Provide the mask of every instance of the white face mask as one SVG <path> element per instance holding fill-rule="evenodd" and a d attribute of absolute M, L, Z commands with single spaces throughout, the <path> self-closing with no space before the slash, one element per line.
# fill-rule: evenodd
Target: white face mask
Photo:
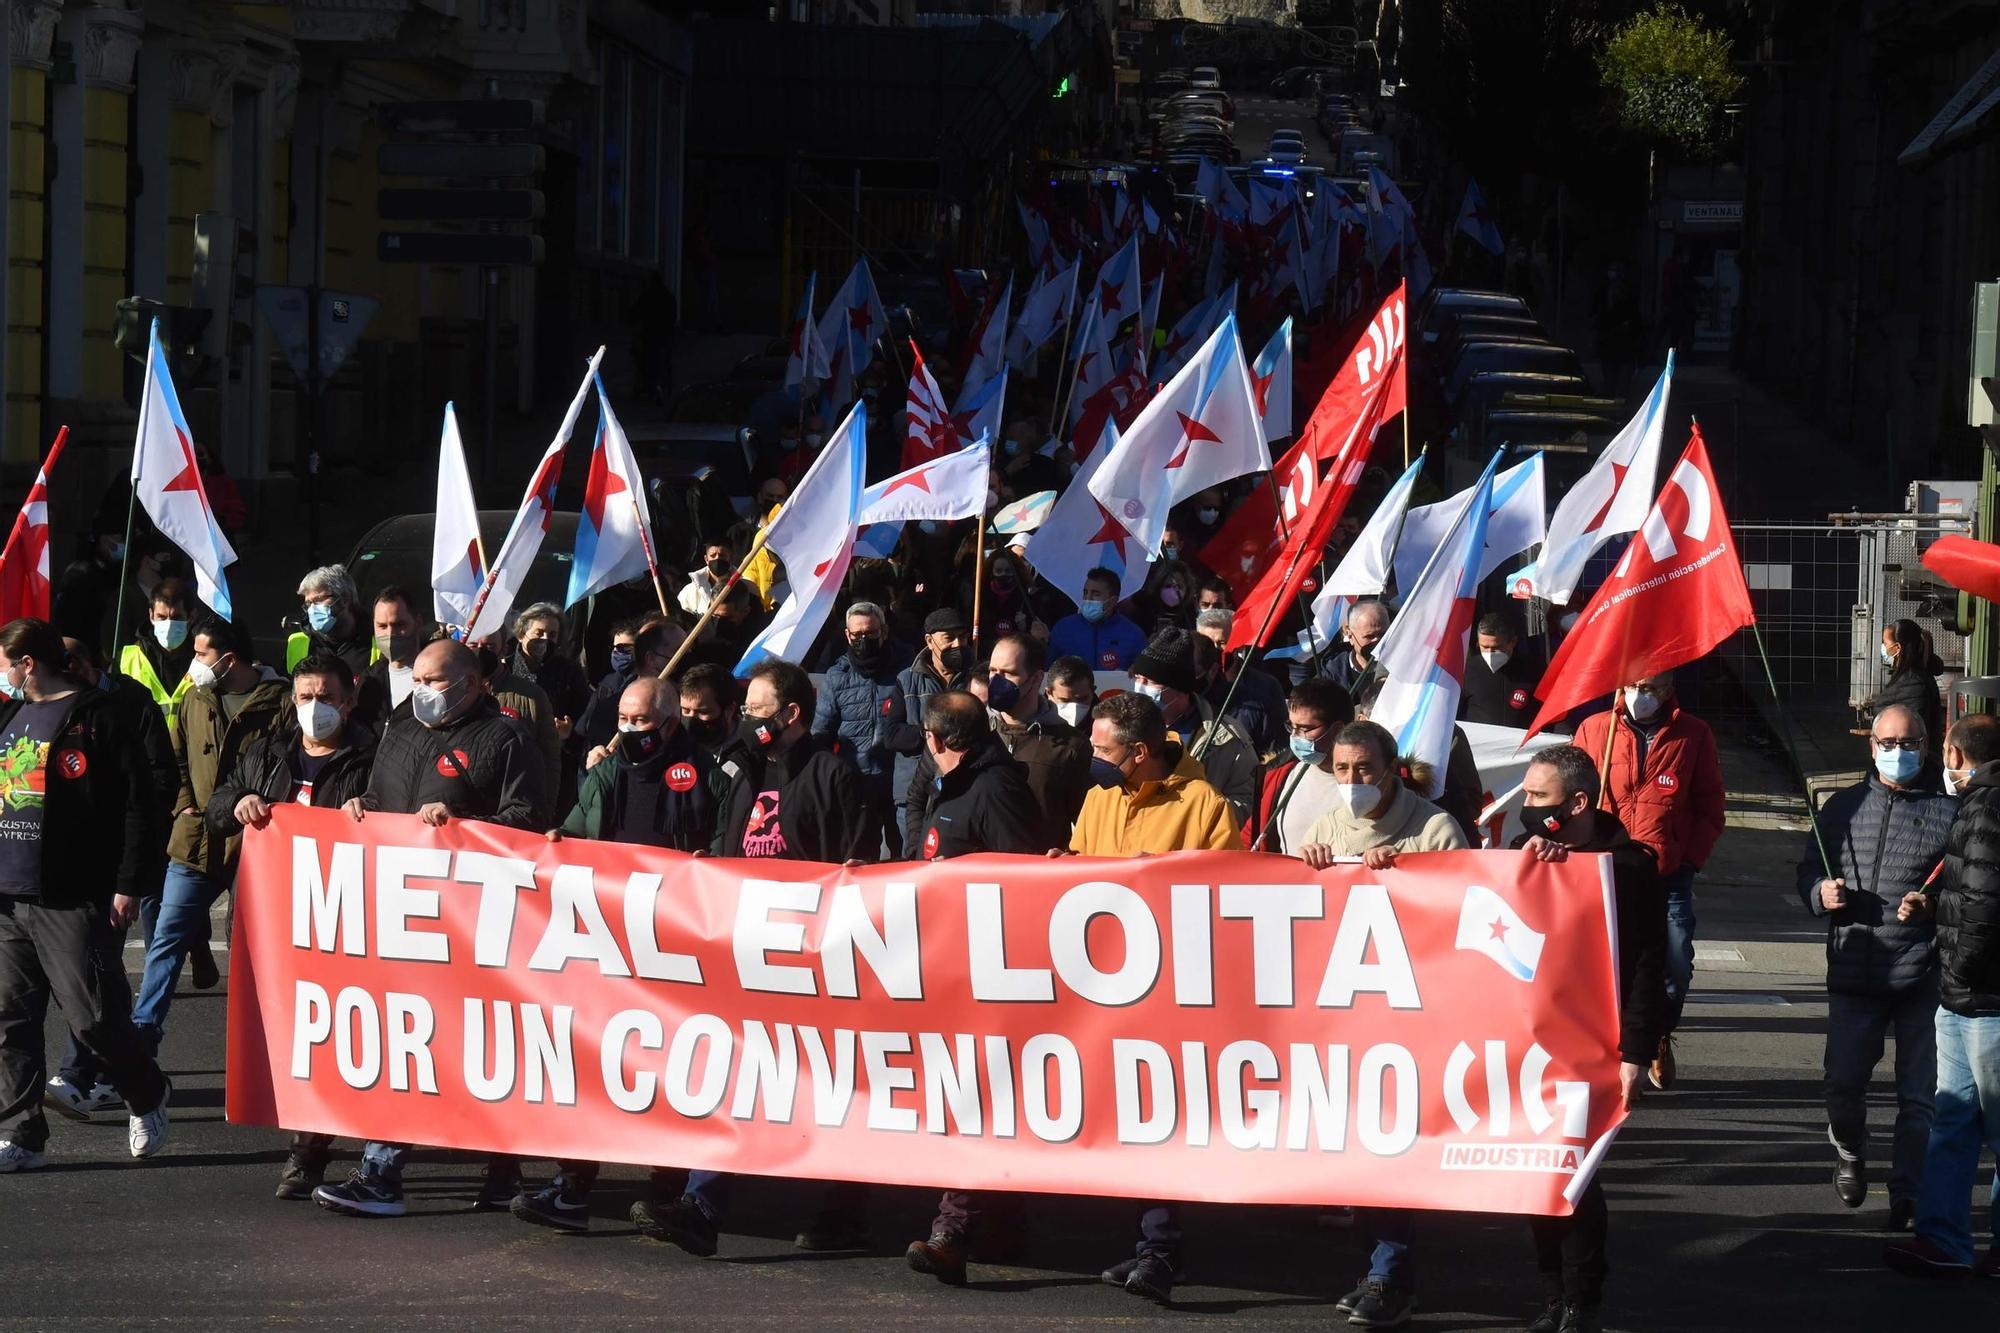
<path fill-rule="evenodd" d="M 1497 674 L 1511 659 L 1512 653 L 1504 650 L 1485 650 L 1481 649 L 1480 655 L 1490 671 Z"/>
<path fill-rule="evenodd" d="M 171 651 L 178 649 L 186 641 L 189 625 L 187 619 L 170 619 L 162 621 L 153 621 L 153 629 L 157 641 L 164 650 Z"/>
<path fill-rule="evenodd" d="M 1962 790 L 1965 779 L 1970 776 L 1970 770 L 1963 770 L 1943 769 L 1943 783 L 1946 794 L 1955 796 L 1959 795 Z"/>
<path fill-rule="evenodd" d="M 1081 728 L 1089 716 L 1091 705 L 1081 701 L 1061 701 L 1054 704 L 1055 711 L 1064 722 L 1074 728 Z"/>
<path fill-rule="evenodd" d="M 1657 696 L 1628 688 L 1623 693 L 1628 714 L 1637 722 L 1646 722 L 1652 720 L 1661 710 L 1661 701 Z"/>
<path fill-rule="evenodd" d="M 188 675 L 194 686 L 200 689 L 214 689 L 219 682 L 220 678 L 214 667 L 203 661 L 196 659 L 191 661 L 188 670 Z"/>
<path fill-rule="evenodd" d="M 330 741 L 338 734 L 341 727 L 341 719 L 338 709 L 320 699 L 296 702 L 295 711 L 302 733 L 311 740 L 323 742 Z"/>
<path fill-rule="evenodd" d="M 459 691 L 467 683 L 463 679 L 440 690 L 424 684 L 414 685 L 410 699 L 413 714 L 420 723 L 429 727 L 437 727 L 444 723 L 453 706 L 451 695 Z"/>
<path fill-rule="evenodd" d="M 1380 798 L 1380 790 L 1376 785 L 1363 783 L 1359 784 L 1336 784 L 1335 795 L 1337 803 L 1351 815 L 1357 818 L 1363 818 L 1372 813 Z"/>

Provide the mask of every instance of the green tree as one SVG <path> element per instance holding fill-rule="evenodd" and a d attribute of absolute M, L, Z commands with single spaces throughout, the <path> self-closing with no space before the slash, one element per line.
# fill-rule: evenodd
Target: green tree
<path fill-rule="evenodd" d="M 1621 121 L 1634 133 L 1662 140 L 1692 155 L 1710 155 L 1719 143 L 1723 105 L 1736 96 L 1745 82 L 1732 66 L 1730 41 L 1726 34 L 1706 26 L 1677 3 L 1663 3 L 1615 29 L 1598 60 L 1601 77 L 1617 96 Z"/>

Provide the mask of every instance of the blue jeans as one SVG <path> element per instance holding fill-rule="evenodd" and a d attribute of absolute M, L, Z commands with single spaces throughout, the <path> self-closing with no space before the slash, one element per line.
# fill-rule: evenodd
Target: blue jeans
<path fill-rule="evenodd" d="M 168 863 L 158 917 L 148 945 L 144 973 L 131 1018 L 143 1037 L 157 1049 L 185 959 L 192 946 L 210 936 L 209 910 L 225 889 L 223 884 L 179 862 Z"/>
<path fill-rule="evenodd" d="M 1970 1196 L 1979 1167 L 1982 1145 L 2000 1156 L 2000 1016 L 1966 1017 L 1941 1008 L 1935 1019 L 1938 1076 L 1935 1113 L 1917 1205 L 1914 1232 L 1957 1260 L 1969 1264 L 1974 1256 Z"/>
<path fill-rule="evenodd" d="M 1938 984 L 1935 972 L 1922 983 L 1902 991 L 1877 994 L 1829 993 L 1829 1022 L 1824 1061 L 1829 1136 L 1842 1159 L 1865 1160 L 1868 1156 L 1867 1093 L 1872 1074 L 1883 1053 L 1885 1036 L 1893 1027 L 1895 1042 L 1895 1082 L 1897 1103 L 1888 1186 L 1892 1202 L 1916 1199 L 1933 1118 L 1937 1070 L 1935 1042 Z"/>
<path fill-rule="evenodd" d="M 1410 1211 L 1398 1209 L 1368 1209 L 1364 1215 L 1375 1231 L 1376 1243 L 1371 1255 L 1368 1278 L 1381 1281 L 1390 1286 L 1406 1292 L 1414 1288 L 1414 1270 L 1411 1258 L 1414 1216 Z"/>
<path fill-rule="evenodd" d="M 719 1227 L 727 1213 L 732 1196 L 735 1177 L 731 1174 L 712 1171 L 691 1169 L 688 1173 L 685 1193 L 710 1223 Z"/>
<path fill-rule="evenodd" d="M 1666 1012 L 1666 1032 L 1671 1035 L 1678 1027 L 1694 973 L 1696 917 L 1693 885 L 1696 871 L 1692 866 L 1686 866 L 1663 878 L 1662 885 L 1667 897 Z"/>

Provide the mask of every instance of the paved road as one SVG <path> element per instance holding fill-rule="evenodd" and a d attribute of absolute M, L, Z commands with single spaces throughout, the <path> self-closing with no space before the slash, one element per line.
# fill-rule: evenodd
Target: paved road
<path fill-rule="evenodd" d="M 1096 1283 L 1094 1273 L 1126 1248 L 1131 1210 L 1115 1200 L 1034 1200 L 1029 1207 L 1035 1234 L 1021 1265 L 975 1268 L 974 1284 L 960 1292 L 907 1272 L 896 1255 L 924 1230 L 930 1200 L 917 1191 L 879 1191 L 872 1208 L 877 1250 L 867 1256 L 803 1256 L 788 1244 L 818 1191 L 775 1182 L 747 1187 L 719 1258 L 703 1262 L 637 1237 L 622 1218 L 643 1185 L 636 1170 L 610 1173 L 589 1236 L 558 1235 L 466 1209 L 477 1168 L 435 1155 L 411 1171 L 412 1216 L 392 1221 L 351 1221 L 269 1196 L 285 1149 L 281 1134 L 222 1121 L 223 992 L 181 995 L 164 1057 L 178 1084 L 173 1142 L 162 1157 L 142 1166 L 125 1158 L 123 1122 L 54 1125 L 48 1171 L 0 1180 L 0 1248 L 10 1272 L 0 1329 L 152 1324 L 476 1327 L 766 1325 L 829 1327 L 1140 1324 L 1190 1328 L 1190 1313 L 1234 1323 L 1322 1328 L 1338 1322 L 1328 1306 L 1364 1268 L 1365 1232 L 1323 1232 L 1308 1209 L 1192 1207 L 1187 1226 L 1194 1279 L 1168 1313 Z M 1767 760 L 1750 753 L 1729 756 L 1734 828 L 1702 891 L 1704 961 L 1684 1033 L 1680 1088 L 1648 1102 L 1626 1127 L 1606 1169 L 1614 1210 L 1610 1327 L 1622 1330 L 1913 1328 L 1933 1333 L 1995 1327 L 2000 1287 L 1922 1287 L 1878 1270 L 1883 1198 L 1852 1214 L 1834 1201 L 1818 1096 L 1821 1003 L 1818 935 L 1786 895 L 1800 840 L 1784 803 L 1752 793 L 1780 789 Z M 1438 1214 L 1420 1241 L 1420 1329 L 1516 1328 L 1536 1293 L 1528 1240 L 1518 1220 Z M 1886 1128 L 1890 1106 L 1878 1097 L 1874 1121 Z"/>

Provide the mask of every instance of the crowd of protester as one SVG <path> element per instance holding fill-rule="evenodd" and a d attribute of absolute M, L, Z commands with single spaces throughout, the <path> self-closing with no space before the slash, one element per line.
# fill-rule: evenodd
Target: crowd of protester
<path fill-rule="evenodd" d="M 0 858 L 0 1172 L 45 1164 L 49 1110 L 78 1121 L 123 1111 L 133 1157 L 153 1156 L 168 1139 L 173 1087 L 157 1060 L 178 986 L 214 987 L 211 911 L 234 883 L 243 836 L 285 802 L 345 811 L 355 821 L 391 813 L 727 857 L 836 863 L 1001 853 L 1132 857 L 1182 850 L 1256 850 L 1323 868 L 1347 857 L 1384 869 L 1404 856 L 1497 844 L 1485 790 L 1462 732 L 1443 774 L 1406 757 L 1369 715 L 1384 678 L 1374 654 L 1394 615 L 1381 600 L 1354 604 L 1336 641 L 1298 663 L 1228 651 L 1231 591 L 1179 548 L 1132 598 L 1104 570 L 1074 610 L 1013 549 L 965 566 L 970 524 L 916 530 L 894 560 L 856 562 L 842 607 L 803 661 L 762 660 L 738 680 L 731 669 L 784 594 L 781 568 L 744 559 L 746 531 L 706 543 L 701 566 L 657 599 L 646 580 L 618 607 L 523 606 L 506 635 L 467 642 L 431 622 L 429 589 L 360 588 L 341 565 L 310 570 L 297 585 L 303 623 L 266 662 L 241 626 L 204 614 L 165 550 L 147 553 L 115 635 L 90 556 L 65 582 L 54 624 L 24 618 L 0 629 L 0 772 L 36 802 L 8 801 Z M 1966 1204 L 1982 1141 L 1995 1141 L 2000 979 L 2000 719 L 1966 717 L 1943 735 L 1921 705 L 1890 700 L 1875 714 L 1868 779 L 1830 801 L 1798 874 L 1805 906 L 1829 919 L 1828 1117 L 1840 1200 L 1857 1208 L 1866 1198 L 1866 1083 L 1893 1030 L 1899 1107 L 1890 1178 L 1891 1263 L 1908 1271 L 1964 1272 L 1976 1262 Z M 1627 1101 L 1676 1085 L 1675 1033 L 1694 973 L 1695 879 L 1723 833 L 1724 789 L 1714 736 L 1663 675 L 1631 681 L 1527 767 L 1515 854 L 1552 861 L 1576 852 L 1607 854 L 1616 890 L 1620 1083 Z M 1570 1216 L 1531 1223 L 1543 1303 L 1531 1329 L 1600 1328 L 1609 1220 L 1605 1189 L 1594 1181 Z M 345 1178 L 330 1178 L 336 1143 L 299 1132 L 275 1192 L 347 1216 L 400 1216 L 408 1143 L 367 1142 Z M 630 1216 L 639 1232 L 701 1256 L 718 1252 L 737 1180 L 702 1163 L 661 1164 Z M 1463 677 L 1462 721 L 1521 726 L 1542 668 L 1537 646 L 1508 612 L 1479 619 Z M 1370 1266 L 1335 1306 L 1356 1327 L 1400 1327 L 1415 1311 L 1421 1215 L 1364 1209 Z M 599 1164 L 563 1160 L 541 1181 L 498 1155 L 487 1160 L 476 1204 L 558 1229 L 588 1228 Z M 947 1190 L 928 1235 L 907 1247 L 912 1269 L 961 1284 L 974 1246 L 1019 1233 L 1020 1200 Z M 1165 1200 L 1140 1207 L 1133 1253 L 1103 1270 L 1104 1281 L 1164 1302 L 1184 1275 L 1179 1211 Z M 866 1188 L 836 1184 L 796 1241 L 808 1251 L 866 1246 Z M 46 1070 L 42 1018 L 53 998 L 74 1038 L 55 1074 Z M 132 924 L 145 942 L 136 997 L 119 959 Z M 1923 651 L 1895 629 L 1884 655 Z M 758 499 L 781 505 L 785 483 L 773 476 Z M 1185 521 L 1215 524 L 1206 501 Z"/>

